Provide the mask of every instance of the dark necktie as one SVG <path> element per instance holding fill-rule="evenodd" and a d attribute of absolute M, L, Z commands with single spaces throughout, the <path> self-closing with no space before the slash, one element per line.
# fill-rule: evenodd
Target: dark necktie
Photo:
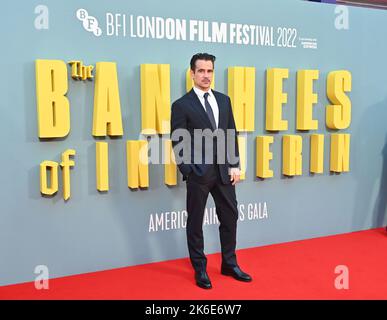
<path fill-rule="evenodd" d="M 214 131 L 217 128 L 216 123 L 213 112 L 212 108 L 208 101 L 208 98 L 209 94 L 207 91 L 204 95 L 205 106 L 206 112 L 213 128 Z"/>

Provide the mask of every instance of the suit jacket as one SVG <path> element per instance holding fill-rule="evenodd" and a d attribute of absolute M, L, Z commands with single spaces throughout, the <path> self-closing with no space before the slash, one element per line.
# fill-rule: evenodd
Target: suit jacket
<path fill-rule="evenodd" d="M 184 158 L 189 161 L 184 161 L 177 165 L 183 176 L 183 180 L 186 180 L 187 176 L 192 172 L 199 176 L 203 176 L 207 171 L 209 164 L 205 163 L 206 156 L 211 150 L 219 158 L 222 163 L 218 163 L 221 177 L 224 184 L 230 184 L 229 168 L 235 167 L 239 167 L 239 154 L 236 130 L 231 104 L 230 98 L 226 95 L 216 91 L 212 90 L 219 108 L 219 114 L 218 129 L 224 132 L 224 143 L 217 147 L 216 138 L 212 140 L 212 145 L 205 143 L 205 140 L 194 139 L 194 130 L 199 129 L 203 130 L 208 129 L 214 133 L 209 119 L 204 108 L 195 92 L 193 89 L 172 104 L 171 123 L 171 131 L 172 145 L 175 153 L 175 157 Z M 173 134 L 176 129 L 186 129 L 190 137 L 190 145 L 181 136 L 179 140 L 174 139 Z M 227 134 L 227 129 L 231 129 L 233 134 L 229 136 Z M 190 149 L 190 156 L 183 153 Z M 185 147 L 179 144 L 182 143 Z M 177 149 L 178 144 L 180 145 Z"/>

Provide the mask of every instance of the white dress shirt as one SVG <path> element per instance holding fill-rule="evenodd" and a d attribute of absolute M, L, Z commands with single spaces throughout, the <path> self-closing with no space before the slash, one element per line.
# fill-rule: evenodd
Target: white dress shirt
<path fill-rule="evenodd" d="M 219 108 L 213 92 L 212 92 L 210 88 L 208 91 L 209 95 L 207 99 L 212 109 L 214 116 L 217 128 L 218 128 L 219 118 Z M 206 112 L 204 95 L 206 92 L 202 90 L 197 88 L 194 85 L 193 89 L 196 94 L 198 97 L 205 111 Z"/>

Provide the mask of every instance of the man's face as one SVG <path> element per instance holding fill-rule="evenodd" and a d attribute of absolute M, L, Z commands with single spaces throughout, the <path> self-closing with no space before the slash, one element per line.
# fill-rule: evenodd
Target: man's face
<path fill-rule="evenodd" d="M 195 71 L 191 71 L 191 76 L 193 80 L 196 87 L 204 91 L 208 91 L 210 88 L 212 82 L 213 76 L 213 65 L 212 61 L 208 60 L 196 60 L 195 67 Z"/>

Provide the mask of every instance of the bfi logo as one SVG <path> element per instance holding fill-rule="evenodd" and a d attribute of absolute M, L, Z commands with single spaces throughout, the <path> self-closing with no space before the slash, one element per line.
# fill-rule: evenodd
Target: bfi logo
<path fill-rule="evenodd" d="M 91 32 L 97 37 L 101 36 L 102 32 L 101 28 L 99 28 L 99 24 L 97 19 L 94 17 L 89 15 L 86 9 L 81 8 L 76 11 L 76 16 L 82 23 L 83 27 L 86 31 Z"/>

